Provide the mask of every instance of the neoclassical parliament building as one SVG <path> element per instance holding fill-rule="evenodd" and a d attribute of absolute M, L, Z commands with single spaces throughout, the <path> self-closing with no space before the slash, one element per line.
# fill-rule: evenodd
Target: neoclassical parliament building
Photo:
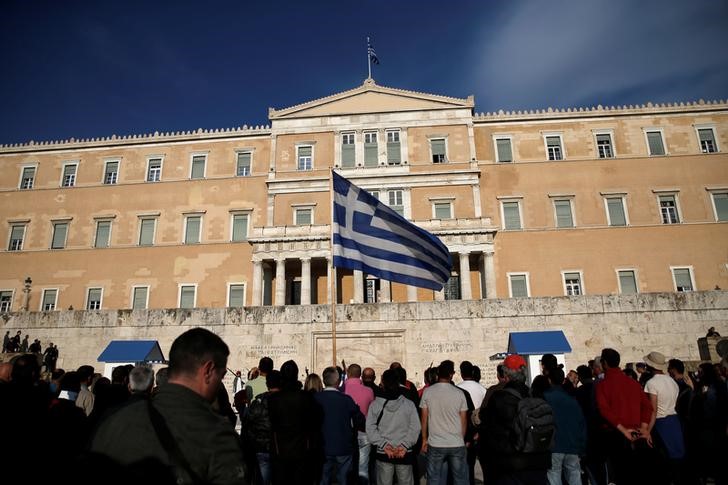
<path fill-rule="evenodd" d="M 0 262 L 0 312 L 32 311 L 241 307 L 346 303 L 523 298 L 572 295 L 603 295 L 728 289 L 728 103 L 715 101 L 477 113 L 474 97 L 458 98 L 382 86 L 369 79 L 357 88 L 267 113 L 271 125 L 15 144 L 0 147 L 0 231 L 4 236 Z M 444 242 L 452 254 L 452 276 L 440 293 L 383 281 L 358 271 L 336 270 L 338 294 L 331 295 L 330 172 L 332 168 Z"/>

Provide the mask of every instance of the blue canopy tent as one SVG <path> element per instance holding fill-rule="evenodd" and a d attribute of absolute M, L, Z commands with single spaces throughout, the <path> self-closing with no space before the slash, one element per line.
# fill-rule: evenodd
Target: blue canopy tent
<path fill-rule="evenodd" d="M 111 378 L 111 373 L 114 368 L 120 365 L 144 363 L 151 364 L 162 364 L 166 363 L 159 344 L 157 340 L 114 340 L 109 343 L 105 349 L 98 357 L 98 361 L 105 363 L 104 376 Z"/>
<path fill-rule="evenodd" d="M 509 335 L 508 350 L 508 354 L 518 354 L 523 356 L 526 360 L 528 364 L 528 370 L 529 382 L 531 382 L 536 375 L 540 374 L 540 357 L 544 354 L 551 354 L 555 355 L 559 363 L 565 364 L 564 354 L 573 351 L 563 331 L 534 331 L 532 332 L 511 332 Z"/>

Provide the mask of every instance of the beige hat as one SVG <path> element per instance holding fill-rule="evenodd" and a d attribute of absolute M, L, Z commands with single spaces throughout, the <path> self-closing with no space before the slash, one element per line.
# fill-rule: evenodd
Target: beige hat
<path fill-rule="evenodd" d="M 666 372 L 668 367 L 668 363 L 664 355 L 658 352 L 654 351 L 643 357 L 645 363 L 649 366 L 657 370 L 661 371 Z"/>

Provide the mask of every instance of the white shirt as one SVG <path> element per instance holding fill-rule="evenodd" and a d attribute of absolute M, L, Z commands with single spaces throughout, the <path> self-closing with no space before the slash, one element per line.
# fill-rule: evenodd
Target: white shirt
<path fill-rule="evenodd" d="M 662 374 L 656 374 L 647 382 L 644 389 L 646 393 L 657 396 L 657 408 L 656 419 L 664 418 L 671 415 L 676 414 L 675 408 L 676 402 L 679 392 L 679 388 L 676 382 L 669 376 Z"/>
<path fill-rule="evenodd" d="M 480 407 L 486 393 L 486 389 L 479 383 L 475 381 L 471 380 L 465 380 L 457 385 L 460 388 L 465 390 L 469 393 L 474 405 L 476 409 Z"/>

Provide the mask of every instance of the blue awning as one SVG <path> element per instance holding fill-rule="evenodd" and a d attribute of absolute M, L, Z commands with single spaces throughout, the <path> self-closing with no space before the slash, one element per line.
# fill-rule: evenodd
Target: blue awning
<path fill-rule="evenodd" d="M 165 362 L 160 346 L 156 340 L 115 340 L 110 342 L 106 348 L 98 358 L 98 362 L 115 363 L 127 363 L 134 362 L 161 363 Z"/>
<path fill-rule="evenodd" d="M 562 331 L 543 331 L 539 332 L 513 332 L 509 333 L 508 353 L 513 354 L 529 355 L 550 353 L 551 354 L 557 354 L 570 353 L 572 349 Z"/>

